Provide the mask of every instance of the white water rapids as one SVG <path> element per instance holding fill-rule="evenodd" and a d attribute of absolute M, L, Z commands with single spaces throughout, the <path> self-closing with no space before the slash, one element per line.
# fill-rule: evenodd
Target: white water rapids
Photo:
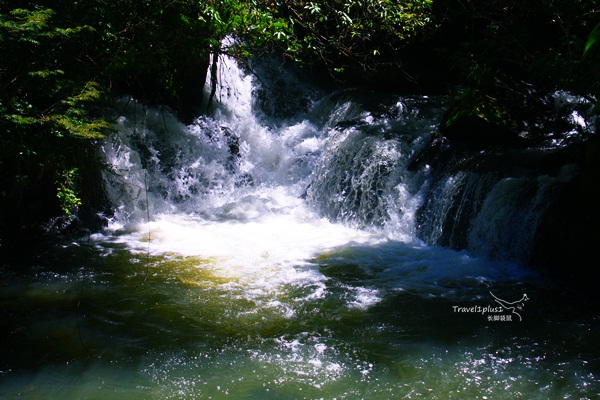
<path fill-rule="evenodd" d="M 108 197 L 115 208 L 115 215 L 106 231 L 92 237 L 99 242 L 120 242 L 135 250 L 155 254 L 175 254 L 217 260 L 215 274 L 254 281 L 258 276 L 287 276 L 290 281 L 306 278 L 305 272 L 297 272 L 297 267 L 310 264 L 319 257 L 333 263 L 343 260 L 403 277 L 403 283 L 395 282 L 393 286 L 428 286 L 444 280 L 493 279 L 515 273 L 515 265 L 490 262 L 447 249 L 428 247 L 416 237 L 415 222 L 417 209 L 422 202 L 422 190 L 427 187 L 427 169 L 414 173 L 406 173 L 406 164 L 436 130 L 441 102 L 434 99 L 397 98 L 381 113 L 365 110 L 360 103 L 344 93 L 324 96 L 316 90 L 303 92 L 309 111 L 278 119 L 265 115 L 256 105 L 257 90 L 264 89 L 253 75 L 240 69 L 233 60 L 222 56 L 216 99 L 218 103 L 213 117 L 202 117 L 190 126 L 181 125 L 168 111 L 143 107 L 132 100 L 122 100 L 123 114 L 117 122 L 117 132 L 103 147 L 104 156 L 116 173 L 106 175 Z M 419 101 L 432 103 L 429 113 L 421 111 Z M 358 128 L 340 128 L 349 121 Z M 276 106 L 281 97 L 269 100 Z M 371 252 L 363 250 L 370 247 L 378 249 Z"/>

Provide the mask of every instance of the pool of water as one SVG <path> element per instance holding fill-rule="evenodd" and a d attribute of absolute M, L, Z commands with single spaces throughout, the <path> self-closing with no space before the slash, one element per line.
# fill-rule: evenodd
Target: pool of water
<path fill-rule="evenodd" d="M 594 309 L 585 303 L 585 296 L 564 289 L 517 265 L 475 259 L 462 252 L 370 237 L 361 232 L 345 232 L 350 241 L 335 240 L 320 249 L 310 247 L 304 260 L 299 253 L 285 257 L 285 247 L 254 243 L 228 255 L 203 250 L 200 237 L 197 254 L 177 250 L 186 234 L 168 245 L 159 235 L 174 221 L 163 221 L 126 230 L 48 245 L 2 263 L 0 285 L 0 398 L 53 399 L 225 399 L 262 399 L 517 398 L 598 398 L 600 394 L 600 344 L 596 338 L 600 322 Z M 492 295 L 513 302 L 527 296 L 520 309 L 501 308 Z M 189 228 L 202 222 L 188 219 L 184 224 Z"/>

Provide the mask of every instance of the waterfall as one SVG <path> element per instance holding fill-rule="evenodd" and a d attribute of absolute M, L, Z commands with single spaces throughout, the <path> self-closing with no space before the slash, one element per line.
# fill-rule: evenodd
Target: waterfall
<path fill-rule="evenodd" d="M 473 255 L 497 259 L 527 262 L 532 254 L 536 230 L 541 217 L 551 201 L 552 189 L 555 185 L 566 182 L 572 178 L 574 173 L 574 165 L 568 164 L 561 169 L 556 176 L 545 175 L 531 176 L 518 174 L 505 176 L 499 173 L 468 171 L 459 171 L 455 173 L 443 174 L 427 194 L 427 198 L 419 211 L 420 227 L 419 235 L 427 242 L 458 249 L 467 249 Z"/>
<path fill-rule="evenodd" d="M 368 110 L 358 102 L 347 101 L 338 106 L 335 113 L 337 121 L 328 131 L 326 143 L 308 190 L 308 201 L 330 219 L 365 229 L 381 230 L 391 237 L 407 242 L 418 240 L 415 229 L 415 216 L 420 203 L 428 171 L 427 165 L 422 171 L 409 171 L 408 166 L 412 159 L 429 143 L 431 138 L 435 135 L 442 99 L 421 98 L 417 99 L 406 97 L 385 103 L 385 99 L 367 99 L 371 101 L 384 100 L 379 110 Z"/>
<path fill-rule="evenodd" d="M 445 166 L 434 156 L 422 157 L 438 139 L 438 125 L 447 100 L 443 97 L 385 95 L 351 90 L 330 92 L 311 86 L 282 66 L 264 61 L 253 66 L 258 76 L 224 55 L 220 57 L 213 113 L 185 127 L 166 109 L 146 107 L 129 98 L 120 100 L 116 108 L 122 111 L 115 125 L 117 133 L 107 140 L 101 151 L 114 172 L 105 174 L 107 195 L 115 210 L 109 229 L 130 232 L 141 224 L 149 223 L 156 250 L 168 234 L 176 236 L 179 251 L 197 251 L 200 246 L 208 256 L 224 256 L 227 246 L 241 246 L 239 258 L 278 254 L 279 260 L 304 260 L 316 251 L 349 243 L 379 243 L 386 239 L 415 245 L 445 246 L 485 258 L 527 261 L 530 255 L 537 225 L 547 206 L 554 184 L 568 181 L 574 173 L 571 165 L 548 173 L 516 168 L 489 168 L 489 164 L 501 164 L 508 159 L 490 153 L 451 157 Z M 165 245 L 163 251 L 174 250 Z"/>

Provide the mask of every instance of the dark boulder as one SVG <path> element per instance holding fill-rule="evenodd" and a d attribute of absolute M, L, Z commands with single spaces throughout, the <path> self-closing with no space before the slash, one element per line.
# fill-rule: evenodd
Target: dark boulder
<path fill-rule="evenodd" d="M 568 182 L 555 187 L 551 203 L 541 219 L 536 235 L 534 253 L 532 263 L 536 266 L 572 284 L 595 288 L 600 277 L 600 267 L 598 251 L 600 244 L 600 137 L 588 141 L 579 154 L 578 168 L 579 172 L 575 178 Z"/>

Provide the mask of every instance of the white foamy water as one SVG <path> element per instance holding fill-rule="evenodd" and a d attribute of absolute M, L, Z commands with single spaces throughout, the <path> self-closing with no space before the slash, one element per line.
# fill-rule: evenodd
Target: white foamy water
<path fill-rule="evenodd" d="M 197 256 L 220 259 L 220 263 L 241 271 L 245 269 L 257 268 L 263 265 L 302 265 L 308 259 L 328 250 L 351 243 L 372 244 L 384 239 L 376 235 L 332 223 L 322 218 L 318 218 L 301 207 L 292 212 L 283 214 L 264 215 L 245 222 L 236 219 L 220 221 L 205 220 L 193 215 L 175 214 L 158 214 L 152 222 L 133 225 L 133 231 L 120 233 L 111 238 L 101 234 L 92 237 L 99 241 L 108 240 L 112 242 L 125 243 L 133 249 L 143 252 L 149 251 L 153 254 L 163 254 L 174 253 L 185 256 Z M 121 225 L 115 224 L 110 229 L 118 229 Z"/>
<path fill-rule="evenodd" d="M 120 243 L 135 252 L 157 255 L 175 255 L 210 260 L 213 273 L 221 277 L 240 279 L 255 290 L 271 290 L 278 285 L 310 283 L 320 292 L 326 279 L 315 266 L 355 266 L 377 282 L 368 287 L 348 285 L 346 302 L 349 308 L 366 309 L 375 304 L 388 292 L 410 288 L 431 293 L 465 279 L 479 282 L 520 275 L 512 264 L 493 263 L 447 249 L 426 247 L 416 236 L 415 219 L 427 181 L 427 170 L 407 173 L 408 160 L 426 143 L 426 136 L 435 131 L 435 118 L 419 115 L 420 99 L 396 100 L 383 115 L 371 112 L 346 95 L 319 97 L 306 94 L 310 109 L 285 118 L 269 117 L 255 107 L 258 82 L 229 58 L 221 57 L 213 117 L 201 117 L 191 126 L 182 125 L 166 110 L 147 108 L 130 99 L 122 100 L 120 106 L 124 111 L 116 125 L 117 132 L 103 147 L 104 156 L 115 172 L 106 176 L 107 195 L 115 208 L 115 215 L 106 231 L 92 236 L 97 243 Z"/>
<path fill-rule="evenodd" d="M 324 251 L 350 243 L 376 243 L 386 237 L 380 233 L 368 232 L 329 222 L 309 207 L 302 196 L 309 186 L 314 166 L 327 140 L 327 132 L 305 118 L 299 118 L 276 128 L 269 127 L 258 119 L 252 109 L 253 79 L 228 58 L 222 58 L 216 97 L 217 105 L 214 118 L 202 118 L 190 126 L 183 126 L 167 111 L 145 108 L 131 100 L 122 102 L 126 112 L 118 119 L 118 132 L 104 147 L 104 155 L 117 173 L 107 176 L 108 196 L 117 211 L 107 230 L 108 235 L 96 234 L 95 239 L 126 243 L 133 248 L 154 253 L 175 253 L 187 256 L 217 257 L 226 265 L 239 268 L 267 264 L 298 265 Z"/>

